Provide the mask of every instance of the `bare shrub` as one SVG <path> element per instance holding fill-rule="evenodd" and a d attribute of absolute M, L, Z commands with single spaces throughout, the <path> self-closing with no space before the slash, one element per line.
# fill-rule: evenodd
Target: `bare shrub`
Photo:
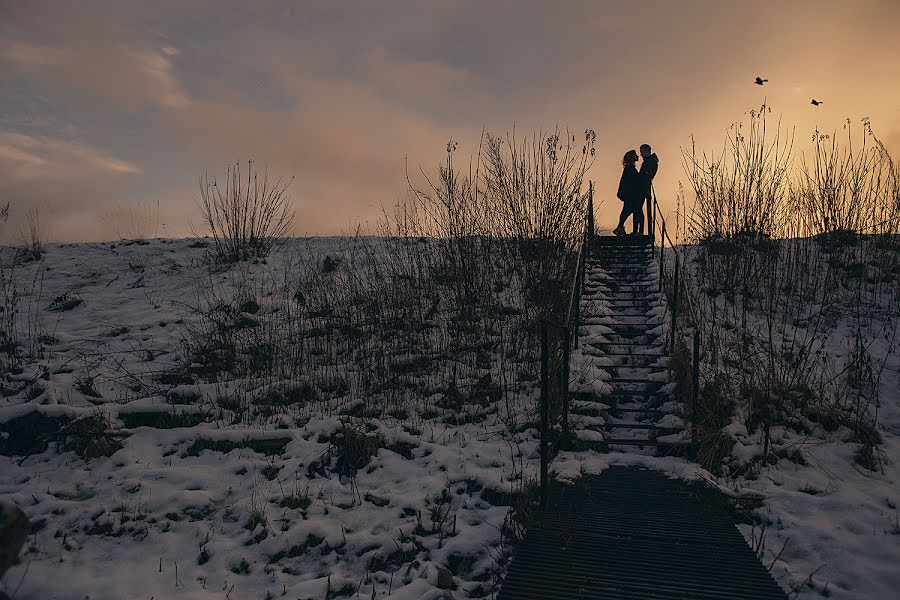
<path fill-rule="evenodd" d="M 868 120 L 864 119 L 861 124 L 861 140 L 854 144 L 852 121 L 848 119 L 844 126 L 846 137 L 844 142 L 839 142 L 837 133 L 824 134 L 817 130 L 813 134 L 814 152 L 800 164 L 801 175 L 795 195 L 796 210 L 801 214 L 808 235 L 829 234 L 836 232 L 874 233 L 889 230 L 895 220 L 896 204 L 896 171 L 888 152 L 875 138 Z"/>
<path fill-rule="evenodd" d="M 117 239 L 124 241 L 131 240 L 138 242 L 145 242 L 149 239 L 159 237 L 160 215 L 160 206 L 158 199 L 153 203 L 140 203 L 125 205 L 117 204 L 104 215 L 104 221 L 109 225 Z"/>
<path fill-rule="evenodd" d="M 574 135 L 567 131 L 562 141 L 558 130 L 550 134 L 537 133 L 518 142 L 514 133 L 503 138 L 486 134 L 486 146 L 482 158 L 484 169 L 482 179 L 485 197 L 489 203 L 491 219 L 490 232 L 497 236 L 521 240 L 540 239 L 564 243 L 569 248 L 577 246 L 583 226 L 584 210 L 581 194 L 585 173 L 594 161 L 596 134 L 590 130 L 586 131 L 583 145 L 578 146 Z"/>
<path fill-rule="evenodd" d="M 377 436 L 368 435 L 360 428 L 347 421 L 342 421 L 342 428 L 335 436 L 334 444 L 336 457 L 335 472 L 347 476 L 354 476 L 358 470 L 365 468 L 377 453 L 381 443 Z"/>
<path fill-rule="evenodd" d="M 40 210 L 36 207 L 32 207 L 25 212 L 24 223 L 20 228 L 20 235 L 24 248 L 27 257 L 32 260 L 38 260 L 44 255 L 44 246 L 46 242 L 46 233 L 43 219 Z"/>
<path fill-rule="evenodd" d="M 219 186 L 214 177 L 211 182 L 207 174 L 201 179 L 199 208 L 208 232 L 213 237 L 213 255 L 221 262 L 230 263 L 256 256 L 264 256 L 282 241 L 291 230 L 293 218 L 287 191 L 293 179 L 286 181 L 280 178 L 270 183 L 267 168 L 260 176 L 249 160 L 246 180 L 242 177 L 239 162 L 227 168 L 224 187 Z"/>
<path fill-rule="evenodd" d="M 573 133 L 556 131 L 550 133 L 536 132 L 519 140 L 514 132 L 503 137 L 485 133 L 474 161 L 465 175 L 453 167 L 454 141 L 448 143 L 446 165 L 441 165 L 437 184 L 426 178 L 429 187 L 420 190 L 410 183 L 412 204 L 400 208 L 394 222 L 401 223 L 414 235 L 436 237 L 446 241 L 444 263 L 470 297 L 478 289 L 483 292 L 491 288 L 477 283 L 478 266 L 499 260 L 517 275 L 532 298 L 529 305 L 561 309 L 563 284 L 584 230 L 586 202 L 582 190 L 585 175 L 595 156 L 596 134 L 591 130 L 585 131 L 583 143 L 578 144 Z"/>
<path fill-rule="evenodd" d="M 793 132 L 785 132 L 779 121 L 773 133 L 767 124 L 767 116 L 772 109 L 764 104 L 759 110 L 750 111 L 749 124 L 737 123 L 730 127 L 726 144 L 719 156 L 697 155 L 696 147 L 692 145 L 690 153 L 683 151 L 683 166 L 695 197 L 694 203 L 684 216 L 690 241 L 698 241 L 713 238 L 729 239 L 741 236 L 760 236 L 771 237 L 782 233 L 786 209 L 786 203 L 793 145 Z"/>
<path fill-rule="evenodd" d="M 0 366 L 4 371 L 15 365 L 18 352 L 18 337 L 16 323 L 18 311 L 19 293 L 17 284 L 14 257 L 7 261 L 9 253 L 7 248 L 0 246 L 0 294 L 2 294 L 0 309 Z M 9 204 L 7 203 L 0 211 L 0 234 L 1 236 L 9 217 Z"/>
<path fill-rule="evenodd" d="M 101 415 L 99 412 L 73 421 L 62 427 L 55 436 L 60 450 L 65 451 L 73 451 L 78 455 L 86 459 L 97 458 L 101 456 L 109 457 L 123 446 L 109 431 L 111 427 L 108 416 Z"/>
<path fill-rule="evenodd" d="M 791 171 L 782 145 L 765 142 L 764 114 L 751 113 L 751 137 L 742 147 L 740 134 L 725 157 L 731 164 L 710 164 L 704 171 L 696 160 L 685 160 L 685 168 L 695 187 L 695 201 L 686 218 L 687 240 L 701 243 L 691 250 L 682 278 L 692 319 L 701 329 L 704 348 L 703 391 L 722 376 L 735 387 L 736 413 L 750 432 L 760 432 L 764 461 L 785 450 L 774 448 L 771 433 L 778 426 L 801 432 L 847 426 L 865 447 L 865 457 L 876 457 L 877 431 L 878 386 L 892 346 L 873 343 L 879 339 L 896 340 L 900 315 L 900 256 L 894 244 L 897 204 L 896 166 L 864 120 L 863 147 L 855 147 L 850 133 L 845 147 L 816 132 L 812 140 L 816 149 L 798 171 Z M 693 421 L 720 421 L 712 407 L 700 402 Z M 847 361 L 838 358 L 849 331 L 853 331 L 854 349 Z M 772 215 L 760 213 L 767 206 Z"/>
<path fill-rule="evenodd" d="M 571 281 L 575 246 L 584 228 L 586 197 L 575 193 L 589 163 L 594 136 L 590 132 L 578 160 L 568 171 L 552 166 L 554 158 L 539 159 L 559 177 L 557 201 L 581 210 L 546 207 L 554 216 L 544 216 L 542 228 L 517 231 L 499 223 L 499 196 L 488 197 L 477 162 L 464 174 L 454 166 L 454 143 L 449 144 L 447 161 L 425 179 L 425 189 L 411 189 L 407 199 L 382 215 L 375 238 L 358 232 L 343 239 L 325 255 L 303 253 L 300 239 L 296 251 L 265 263 L 240 262 L 221 273 L 196 280 L 197 296 L 184 328 L 184 342 L 177 369 L 160 377 L 173 385 L 191 381 L 224 382 L 240 378 L 247 392 L 236 419 L 253 424 L 271 418 L 299 418 L 309 410 L 357 418 L 396 418 L 413 425 L 432 420 L 453 424 L 484 422 L 496 414 L 513 429 L 535 417 L 538 362 L 537 323 L 544 309 L 542 291 L 559 293 L 563 286 L 544 283 Z M 509 268 L 513 258 L 530 252 L 529 268 Z M 561 153 L 565 141 L 552 137 L 552 147 L 541 141 L 543 151 Z M 534 252 L 544 243 L 548 252 Z"/>

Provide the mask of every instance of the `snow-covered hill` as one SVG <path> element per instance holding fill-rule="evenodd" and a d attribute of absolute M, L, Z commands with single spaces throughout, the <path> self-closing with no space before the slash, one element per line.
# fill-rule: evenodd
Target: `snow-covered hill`
<path fill-rule="evenodd" d="M 199 240 L 161 240 L 48 246 L 42 260 L 15 263 L 19 360 L 6 359 L 0 418 L 0 494 L 18 503 L 35 525 L 18 564 L 2 579 L 3 588 L 16 600 L 58 598 L 309 598 L 342 597 L 416 599 L 492 597 L 510 553 L 510 536 L 525 516 L 537 469 L 536 384 L 530 374 L 537 348 L 522 349 L 519 332 L 503 329 L 522 308 L 498 286 L 499 316 L 484 327 L 492 332 L 483 347 L 446 323 L 448 298 L 421 298 L 424 326 L 405 347 L 377 327 L 401 327 L 363 314 L 332 334 L 316 331 L 317 289 L 303 288 L 333 272 L 348 281 L 360 254 L 355 241 L 343 238 L 295 239 L 266 260 L 211 270 Z M 787 449 L 777 463 L 719 478 L 684 460 L 586 452 L 560 454 L 552 470 L 565 479 L 600 470 L 609 464 L 639 462 L 685 477 L 703 477 L 734 496 L 758 499 L 757 514 L 766 521 L 763 561 L 787 590 L 799 586 L 801 597 L 888 598 L 900 584 L 900 471 L 900 379 L 896 337 L 876 340 L 873 354 L 894 349 L 879 382 L 880 465 L 873 472 L 856 464 L 847 429 L 800 431 L 780 426 L 769 432 L 775 447 Z M 727 431 L 734 440 L 732 466 L 748 462 L 761 451 L 762 431 L 747 432 L 738 413 Z M 221 348 L 211 342 L 220 334 L 246 345 L 232 360 L 239 377 L 207 370 Z M 838 332 L 829 342 L 838 358 L 851 350 Z M 760 526 L 740 525 L 749 542 L 759 548 Z M 258 363 L 254 348 L 280 357 L 277 365 Z M 310 335 L 291 343 L 289 327 L 300 323 Z M 422 366 L 432 373 L 422 382 L 412 375 Z M 471 364 L 453 353 L 466 345 Z M 366 372 L 378 368 L 379 382 L 368 381 Z M 307 312 L 285 314 L 295 302 Z M 805 464 L 788 459 L 795 448 Z M 269 338 L 277 347 L 259 346 Z"/>

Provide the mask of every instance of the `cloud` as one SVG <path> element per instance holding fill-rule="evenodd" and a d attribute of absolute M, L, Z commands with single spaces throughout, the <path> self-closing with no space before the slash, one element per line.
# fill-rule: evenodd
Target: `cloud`
<path fill-rule="evenodd" d="M 273 176 L 296 177 L 291 189 L 299 221 L 306 231 L 322 231 L 324 223 L 332 226 L 346 222 L 353 217 L 374 214 L 371 205 L 392 204 L 398 192 L 404 189 L 404 154 L 414 149 L 433 148 L 440 151 L 450 133 L 414 116 L 398 113 L 372 99 L 367 92 L 357 89 L 354 96 L 368 99 L 350 112 L 344 112 L 340 100 L 306 99 L 297 109 L 274 114 L 237 102 L 208 105 L 196 111 L 184 111 L 172 116 L 171 130 L 180 136 L 180 140 L 195 150 L 197 159 L 204 162 L 211 175 L 223 175 L 227 163 L 253 157 L 261 170 L 266 165 Z M 334 90 L 346 89 L 346 84 L 334 84 Z"/>
<path fill-rule="evenodd" d="M 94 174 L 102 173 L 127 174 L 142 174 L 141 168 L 124 161 L 108 156 L 96 149 L 80 144 L 62 140 L 41 138 L 10 132 L 0 132 L 0 156 L 12 164 L 23 167 L 22 174 L 32 176 L 46 176 L 52 173 L 70 170 L 80 171 L 87 170 Z"/>
<path fill-rule="evenodd" d="M 599 199 L 608 199 L 600 222 L 612 220 L 618 204 L 614 197 L 623 151 L 649 141 L 662 159 L 658 187 L 664 207 L 674 207 L 678 179 L 682 177 L 680 150 L 695 135 L 700 150 L 721 149 L 726 127 L 766 100 L 804 140 L 813 127 L 839 127 L 846 116 L 871 116 L 877 132 L 895 132 L 900 125 L 896 112 L 897 82 L 885 75 L 900 54 L 900 38 L 888 35 L 898 10 L 870 0 L 851 6 L 823 0 L 816 9 L 765 0 L 753 4 L 649 1 L 612 6 L 607 3 L 507 1 L 393 2 L 389 11 L 380 3 L 265 2 L 160 0 L 150 3 L 127 0 L 0 2 L 0 77 L 12 83 L 0 91 L 0 126 L 37 141 L 32 144 L 6 137 L 0 146 L 0 162 L 20 184 L 52 162 L 55 182 L 67 171 L 71 184 L 99 197 L 160 199 L 170 233 L 176 233 L 196 195 L 196 178 L 204 172 L 224 174 L 226 164 L 251 157 L 276 175 L 297 176 L 292 187 L 300 231 L 334 233 L 357 217 L 367 220 L 404 193 L 406 157 L 414 177 L 420 163 L 428 172 L 442 162 L 447 139 L 459 139 L 458 165 L 476 150 L 482 128 L 501 134 L 515 127 L 521 133 L 569 126 L 577 135 L 589 126 L 598 132 L 597 161 L 591 172 Z M 93 186 L 61 161 L 65 158 L 98 178 Z M 87 213 L 96 210 L 92 195 L 69 199 Z M 808 102 L 814 94 L 828 103 L 813 112 Z M 757 73 L 771 80 L 766 87 L 752 85 Z M 43 196 L 59 195 L 59 189 L 44 188 Z M 857 15 L 866 26 L 847 26 Z"/>
<path fill-rule="evenodd" d="M 0 161 L 8 161 L 29 167 L 45 166 L 46 161 L 42 158 L 13 145 L 0 143 Z"/>
<path fill-rule="evenodd" d="M 296 72 L 289 60 L 274 58 L 266 64 L 266 76 L 282 98 L 282 107 L 258 106 L 250 96 L 235 89 L 166 113 L 164 118 L 168 131 L 213 173 L 222 173 L 227 163 L 254 157 L 260 169 L 267 164 L 273 173 L 296 178 L 291 190 L 301 231 L 332 231 L 347 224 L 355 217 L 374 217 L 380 204 L 392 205 L 405 188 L 405 159 L 410 154 L 413 172 L 421 161 L 429 170 L 441 157 L 454 128 L 441 115 L 441 106 L 451 112 L 453 104 L 465 101 L 476 78 L 466 71 L 436 62 L 401 62 L 379 48 L 363 55 L 347 77 L 309 75 Z"/>
<path fill-rule="evenodd" d="M 57 240 L 95 239 L 102 236 L 106 228 L 100 221 L 99 216 L 118 200 L 127 178 L 142 174 L 142 170 L 137 166 L 84 145 L 63 140 L 32 137 L 27 135 L 6 132 L 0 134 L 0 198 L 10 203 L 12 220 L 21 221 L 29 210 L 36 209 L 47 219 L 46 227 L 48 235 Z M 15 232 L 13 227 L 7 234 Z"/>
<path fill-rule="evenodd" d="M 407 110 L 452 119 L 462 114 L 477 113 L 478 108 L 485 109 L 489 107 L 491 98 L 484 90 L 484 81 L 467 69 L 436 60 L 407 60 L 391 55 L 382 47 L 376 45 L 362 55 L 356 68 L 360 82 L 372 92 L 393 104 L 404 106 Z"/>
<path fill-rule="evenodd" d="M 48 3 L 14 3 L 0 32 L 4 39 L 0 43 L 0 59 L 28 74 L 42 80 L 45 85 L 78 89 L 90 96 L 122 109 L 133 111 L 151 106 L 175 108 L 187 105 L 189 96 L 175 75 L 172 59 L 174 47 L 158 45 L 152 36 L 122 27 L 105 14 L 82 3 L 76 5 L 66 2 Z"/>

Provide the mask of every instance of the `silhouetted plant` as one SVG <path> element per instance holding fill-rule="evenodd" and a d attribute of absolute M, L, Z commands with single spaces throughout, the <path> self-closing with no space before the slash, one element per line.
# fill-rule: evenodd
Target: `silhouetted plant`
<path fill-rule="evenodd" d="M 839 144 L 837 133 L 825 134 L 817 130 L 813 134 L 814 151 L 810 160 L 804 160 L 800 165 L 801 176 L 795 194 L 796 210 L 801 213 L 808 235 L 831 234 L 838 232 L 877 233 L 891 230 L 896 220 L 896 171 L 888 152 L 875 138 L 867 118 L 861 122 L 861 140 L 854 146 L 852 122 L 849 118 L 844 126 L 846 141 Z"/>
<path fill-rule="evenodd" d="M 499 258 L 521 281 L 532 306 L 561 308 L 562 302 L 554 302 L 564 292 L 562 282 L 569 279 L 570 266 L 584 230 L 586 199 L 582 193 L 585 174 L 594 161 L 596 136 L 593 130 L 586 130 L 582 144 L 568 131 L 563 134 L 557 130 L 551 133 L 538 132 L 519 140 L 514 132 L 503 137 L 485 134 L 466 175 L 453 167 L 453 156 L 457 146 L 452 140 L 448 143 L 446 164 L 440 167 L 437 184 L 426 176 L 427 187 L 422 190 L 410 183 L 411 202 L 399 207 L 393 221 L 415 236 L 436 238 L 445 242 L 444 269 L 461 284 L 462 300 L 490 293 L 490 282 L 477 274 L 488 256 L 493 262 Z"/>
<path fill-rule="evenodd" d="M 684 263 L 681 279 L 688 311 L 702 331 L 704 391 L 713 379 L 723 374 L 736 388 L 737 412 L 750 432 L 761 432 L 764 461 L 780 451 L 772 446 L 770 432 L 780 425 L 802 431 L 845 426 L 852 431 L 877 431 L 877 389 L 892 344 L 874 345 L 876 338 L 896 339 L 900 309 L 900 255 L 895 242 L 898 232 L 897 168 L 864 119 L 862 147 L 855 147 L 847 123 L 848 139 L 846 147 L 817 132 L 812 139 L 816 150 L 794 171 L 785 144 L 765 141 L 765 112 L 751 112 L 751 132 L 746 140 L 737 127 L 730 148 L 718 163 L 686 155 L 685 168 L 694 189 L 695 202 L 685 212 L 686 239 L 699 243 Z M 849 320 L 856 342 L 849 361 L 842 362 L 836 339 L 837 328 Z M 713 414 L 701 401 L 694 418 L 711 422 Z M 863 436 L 868 456 L 878 457 L 869 447 L 877 443 L 877 436 Z M 875 347 L 881 348 L 876 356 L 868 353 Z"/>
<path fill-rule="evenodd" d="M 134 241 L 140 243 L 146 243 L 149 238 L 159 238 L 160 212 L 160 203 L 157 199 L 153 204 L 138 203 L 125 205 L 117 204 L 105 214 L 103 219 L 112 229 L 117 239 L 124 241 Z"/>
<path fill-rule="evenodd" d="M 7 261 L 9 249 L 0 247 L 0 294 L 2 294 L 0 309 L 0 367 L 4 371 L 16 364 L 18 352 L 17 316 L 18 312 L 19 294 L 17 284 L 14 257 Z M 9 218 L 9 205 L 8 203 L 0 209 L 0 233 L 1 235 Z"/>
<path fill-rule="evenodd" d="M 784 132 L 780 120 L 773 133 L 767 125 L 767 116 L 772 109 L 764 104 L 759 110 L 750 111 L 749 126 L 737 122 L 730 127 L 727 142 L 719 157 L 703 154 L 699 157 L 693 144 L 690 153 L 683 151 L 683 166 L 695 196 L 695 201 L 684 216 L 690 240 L 694 242 L 716 237 L 730 239 L 736 236 L 762 236 L 773 237 L 781 234 L 781 227 L 785 214 L 793 144 L 793 132 Z"/>
<path fill-rule="evenodd" d="M 46 233 L 44 227 L 44 222 L 39 209 L 35 206 L 26 210 L 24 226 L 20 229 L 20 233 L 27 258 L 31 260 L 38 260 L 43 256 Z"/>
<path fill-rule="evenodd" d="M 269 181 L 267 169 L 260 178 L 250 159 L 246 179 L 242 178 L 239 163 L 228 167 L 223 188 L 214 178 L 211 182 L 206 174 L 200 184 L 201 199 L 199 205 L 204 222 L 213 240 L 213 251 L 215 258 L 223 262 L 234 262 L 256 256 L 264 256 L 291 231 L 293 216 L 287 191 L 293 179 L 286 181 L 280 178 L 273 182 Z"/>

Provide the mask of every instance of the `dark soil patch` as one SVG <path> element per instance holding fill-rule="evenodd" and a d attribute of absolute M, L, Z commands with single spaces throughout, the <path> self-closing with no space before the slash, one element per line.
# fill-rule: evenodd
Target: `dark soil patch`
<path fill-rule="evenodd" d="M 270 557 L 269 563 L 273 563 L 278 562 L 286 558 L 294 558 L 303 556 L 312 548 L 318 547 L 325 539 L 309 533 L 306 539 L 302 544 L 295 545 L 287 549 L 278 552 Z"/>
<path fill-rule="evenodd" d="M 0 454 L 7 456 L 26 456 L 42 453 L 47 450 L 49 443 L 57 435 L 61 428 L 72 420 L 67 417 L 49 417 L 35 410 L 20 417 L 15 418 L 0 424 Z"/>
<path fill-rule="evenodd" d="M 208 422 L 210 416 L 204 413 L 175 413 L 171 411 L 147 411 L 141 412 L 119 413 L 118 417 L 126 428 L 149 427 L 159 429 L 170 429 L 184 427 L 193 427 L 201 423 Z"/>
<path fill-rule="evenodd" d="M 58 446 L 61 451 L 72 451 L 83 458 L 90 459 L 102 456 L 109 457 L 122 448 L 121 444 L 109 431 L 109 424 L 103 416 L 93 415 L 85 418 L 78 419 L 64 426 L 56 435 Z"/>
<path fill-rule="evenodd" d="M 511 506 L 513 494 L 502 490 L 491 488 L 486 488 L 482 490 L 480 495 L 483 500 L 494 506 Z"/>
<path fill-rule="evenodd" d="M 414 458 L 413 451 L 417 446 L 414 444 L 406 442 L 397 441 L 384 446 L 385 448 L 398 454 L 407 460 L 411 460 Z"/>
<path fill-rule="evenodd" d="M 241 441 L 223 440 L 211 440 L 204 438 L 199 438 L 192 443 L 184 452 L 184 456 L 199 456 L 203 450 L 211 450 L 226 453 L 236 449 L 248 448 L 262 454 L 269 455 L 281 454 L 291 439 L 287 438 L 250 439 Z"/>
<path fill-rule="evenodd" d="M 57 297 L 48 305 L 47 310 L 59 312 L 68 311 L 73 309 L 81 304 L 82 304 L 82 299 L 75 294 L 71 294 L 67 292 Z"/>

